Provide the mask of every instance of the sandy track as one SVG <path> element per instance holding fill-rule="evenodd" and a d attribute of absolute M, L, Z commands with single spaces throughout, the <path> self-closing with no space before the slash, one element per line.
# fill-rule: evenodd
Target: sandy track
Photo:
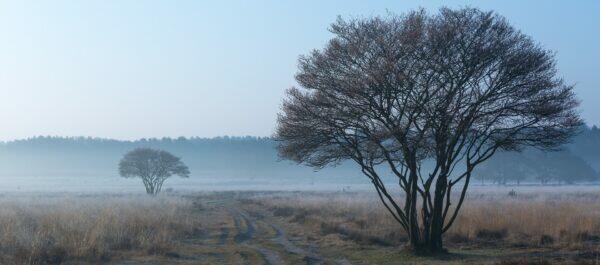
<path fill-rule="evenodd" d="M 174 255 L 168 256 L 142 257 L 131 260 L 120 260 L 111 264 L 245 264 L 252 265 L 256 264 L 277 265 L 293 264 L 304 265 L 327 265 L 332 264 L 351 265 L 348 261 L 323 258 L 313 246 L 307 242 L 288 238 L 285 228 L 265 210 L 256 208 L 246 209 L 247 206 L 232 199 L 209 201 L 207 209 L 202 209 L 206 224 L 197 234 L 181 242 L 181 247 L 174 251 Z"/>
<path fill-rule="evenodd" d="M 289 239 L 286 234 L 284 229 L 280 226 L 271 221 L 262 214 L 258 217 L 249 214 L 243 210 L 239 210 L 233 214 L 238 214 L 234 218 L 237 230 L 239 231 L 235 238 L 236 243 L 241 244 L 246 244 L 251 246 L 262 254 L 265 259 L 265 263 L 271 265 L 286 264 L 281 257 L 288 255 L 295 255 L 302 263 L 298 264 L 315 265 L 328 264 L 351 265 L 351 263 L 345 259 L 337 260 L 330 260 L 322 257 L 316 252 L 300 247 Z M 276 244 L 281 252 L 268 248 L 262 246 L 267 240 Z M 247 228 L 244 231 L 241 227 L 241 219 Z M 263 233 L 257 233 L 257 230 L 261 230 Z M 270 230 L 273 233 L 265 233 Z"/>
<path fill-rule="evenodd" d="M 278 252 L 261 246 L 260 242 L 254 242 L 256 230 L 256 225 L 252 219 L 243 211 L 240 210 L 234 213 L 234 221 L 237 232 L 234 238 L 234 242 L 237 244 L 243 244 L 261 253 L 264 259 L 266 265 L 281 265 L 285 264 L 283 260 Z M 242 219 L 245 225 L 245 229 L 243 229 L 241 223 Z"/>

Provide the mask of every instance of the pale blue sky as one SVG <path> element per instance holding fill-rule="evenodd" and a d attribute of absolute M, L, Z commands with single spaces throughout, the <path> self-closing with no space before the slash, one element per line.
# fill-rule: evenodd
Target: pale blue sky
<path fill-rule="evenodd" d="M 125 139 L 156 137 L 239 135 L 269 136 L 273 132 L 276 117 L 284 90 L 294 84 L 297 57 L 315 48 L 321 48 L 330 36 L 327 29 L 337 16 L 352 17 L 386 14 L 386 9 L 397 14 L 420 6 L 433 11 L 442 5 L 442 1 L 419 2 L 412 1 L 138 1 L 0 1 L 0 141 L 39 135 L 92 136 Z M 600 1 L 484 1 L 478 2 L 444 1 L 445 5 L 456 7 L 468 5 L 488 10 L 492 9 L 507 17 L 515 26 L 548 48 L 556 51 L 561 75 L 569 82 L 577 83 L 576 90 L 582 102 L 582 115 L 589 124 L 600 124 Z"/>

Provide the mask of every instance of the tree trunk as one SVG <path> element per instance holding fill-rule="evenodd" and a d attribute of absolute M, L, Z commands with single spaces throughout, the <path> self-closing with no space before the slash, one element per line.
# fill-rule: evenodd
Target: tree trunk
<path fill-rule="evenodd" d="M 421 242 L 420 232 L 416 207 L 417 197 L 417 184 L 418 186 L 416 172 L 412 172 L 411 175 L 411 187 L 409 208 L 408 212 L 409 226 L 410 231 L 409 232 L 410 240 L 412 246 L 418 248 Z"/>
<path fill-rule="evenodd" d="M 151 183 L 147 183 L 146 185 L 145 183 L 146 193 L 149 195 L 155 196 L 157 194 L 155 186 Z"/>
<path fill-rule="evenodd" d="M 415 252 L 421 251 L 422 241 L 421 232 L 419 226 L 418 216 L 417 211 L 417 201 L 418 183 L 417 166 L 412 159 L 409 165 L 410 170 L 409 174 L 408 189 L 405 207 L 405 211 L 407 216 L 408 222 L 408 234 L 410 242 L 411 249 Z"/>
<path fill-rule="evenodd" d="M 447 191 L 447 179 L 444 175 L 437 179 L 433 196 L 433 204 L 430 209 L 426 212 L 427 207 L 425 206 L 427 202 L 423 201 L 423 212 L 421 225 L 423 225 L 419 238 L 415 237 L 411 237 L 411 248 L 416 255 L 432 255 L 441 253 L 445 253 L 442 240 L 444 221 L 443 222 L 444 202 L 444 197 Z"/>
<path fill-rule="evenodd" d="M 431 212 L 427 215 L 423 209 L 422 223 L 421 221 L 422 227 L 420 230 L 416 212 L 417 200 L 416 181 L 411 184 L 411 189 L 415 188 L 413 194 L 412 189 L 410 195 L 409 216 L 409 231 L 410 247 L 413 252 L 418 255 L 431 255 L 445 252 L 442 241 L 443 227 L 444 196 L 447 189 L 447 178 L 444 176 L 437 180 L 435 189 L 433 209 L 430 209 Z M 416 179 L 416 173 L 414 173 L 415 181 Z"/>
<path fill-rule="evenodd" d="M 427 240 L 428 251 L 432 253 L 438 253 L 443 252 L 442 239 L 443 222 L 444 200 L 445 193 L 447 192 L 447 185 L 448 185 L 446 176 L 439 176 L 436 182 L 436 185 L 434 193 L 434 201 L 431 216 L 430 236 Z"/>
<path fill-rule="evenodd" d="M 423 228 L 423 232 L 430 229 L 435 231 L 429 232 L 429 235 L 424 234 L 410 234 L 410 248 L 413 253 L 417 255 L 433 255 L 442 253 L 446 253 L 446 249 L 443 248 L 442 234 L 442 225 L 436 225 L 436 228 Z"/>

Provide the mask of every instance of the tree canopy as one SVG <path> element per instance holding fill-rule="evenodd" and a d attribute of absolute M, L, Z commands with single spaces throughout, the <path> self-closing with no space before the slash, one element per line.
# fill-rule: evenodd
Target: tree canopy
<path fill-rule="evenodd" d="M 119 164 L 119 172 L 122 177 L 129 178 L 137 177 L 141 178 L 148 194 L 155 195 L 161 191 L 164 181 L 168 178 L 174 175 L 186 178 L 189 177 L 190 172 L 187 166 L 177 157 L 165 151 L 146 148 L 137 148 L 125 154 Z"/>

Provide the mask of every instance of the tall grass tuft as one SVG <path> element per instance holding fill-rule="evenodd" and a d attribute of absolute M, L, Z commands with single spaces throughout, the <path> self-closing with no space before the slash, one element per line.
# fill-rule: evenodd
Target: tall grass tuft
<path fill-rule="evenodd" d="M 175 240 L 193 232 L 201 225 L 193 215 L 193 206 L 190 201 L 174 197 L 122 196 L 98 195 L 94 196 L 58 195 L 38 195 L 9 197 L 5 195 L 0 198 L 0 264 L 59 264 L 66 260 L 78 260 L 97 263 L 108 261 L 116 251 L 141 251 L 147 254 L 163 254 L 174 248 Z"/>

